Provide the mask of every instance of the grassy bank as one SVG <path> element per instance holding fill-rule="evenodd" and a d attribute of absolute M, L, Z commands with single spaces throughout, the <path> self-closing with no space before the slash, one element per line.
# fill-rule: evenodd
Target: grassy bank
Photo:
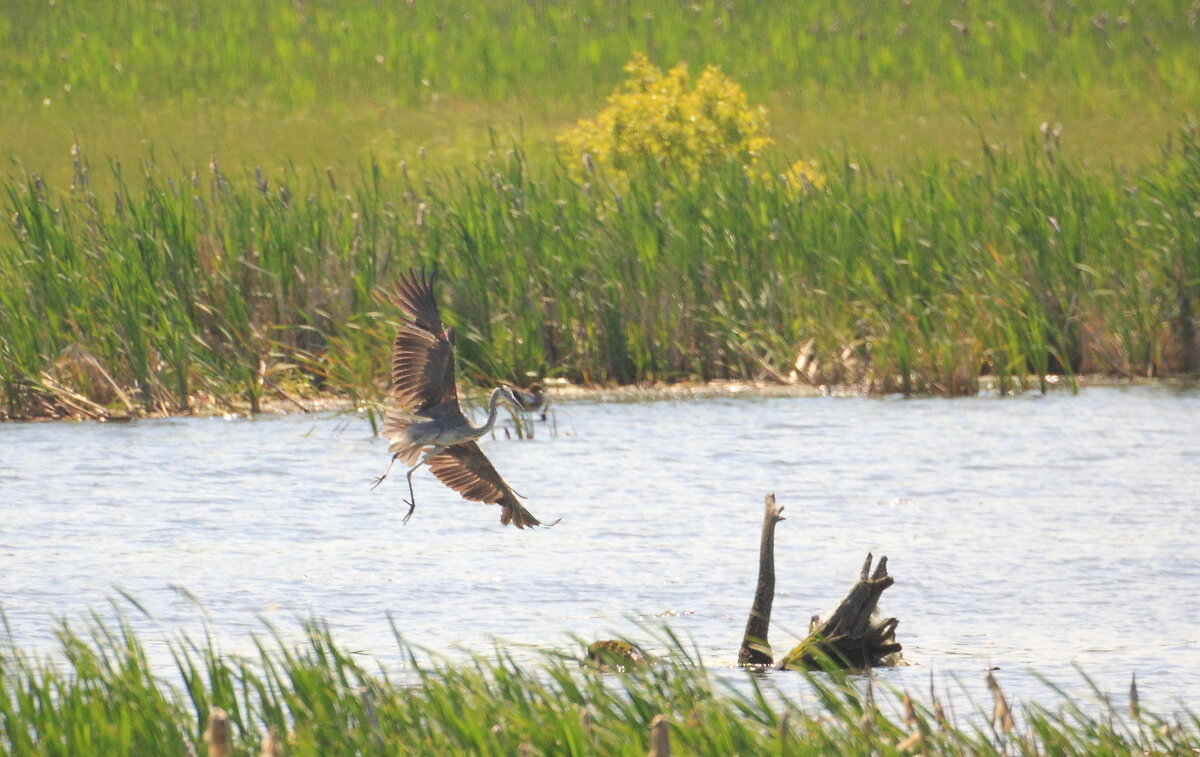
<path fill-rule="evenodd" d="M 111 169 L 116 192 L 93 192 L 91 167 L 80 157 L 72 186 L 52 187 L 33 175 L 6 183 L 2 202 L 9 233 L 0 244 L 0 400 L 9 418 L 63 412 L 80 399 L 128 410 L 187 410 L 194 395 L 261 397 L 264 393 L 330 391 L 371 403 L 386 390 L 388 347 L 397 315 L 378 295 L 408 265 L 436 265 L 442 273 L 442 304 L 458 333 L 466 375 L 480 381 L 554 374 L 589 383 L 788 375 L 802 351 L 801 380 L 858 383 L 870 390 L 969 394 L 982 374 L 1006 383 L 1047 373 L 1188 374 L 1200 367 L 1195 314 L 1200 297 L 1200 140 L 1188 132 L 1168 145 L 1157 162 L 1135 170 L 1087 167 L 1061 156 L 1052 133 L 1013 152 L 984 147 L 974 160 L 913 161 L 898 174 L 824 155 L 825 188 L 803 192 L 777 179 L 749 176 L 738 166 L 707 172 L 702 183 L 652 169 L 636 181 L 610 181 L 601 170 L 575 179 L 568 167 L 498 146 L 490 158 L 453 173 L 414 164 L 392 179 L 370 164 L 351 172 L 226 172 L 214 163 L 196 170 L 155 164 Z"/>
<path fill-rule="evenodd" d="M 219 154 L 230 164 L 349 166 L 377 155 L 387 172 L 422 144 L 434 158 L 462 163 L 485 147 L 487 126 L 522 121 L 533 145 L 594 109 L 621 77 L 621 66 L 639 51 L 659 64 L 719 65 L 774 113 L 775 138 L 793 154 L 847 145 L 862 157 L 884 162 L 916 153 L 969 155 L 981 127 L 992 141 L 1015 141 L 1041 121 L 1062 122 L 1080 158 L 1142 162 L 1186 115 L 1200 110 L 1200 76 L 1193 65 L 1198 32 L 1193 4 L 1168 0 L 1023 3 L 979 7 L 952 0 L 916 3 L 838 0 L 817 6 L 773 0 L 756 3 L 650 1 L 634 5 L 597 0 L 562 5 L 542 2 L 498 5 L 462 0 L 438 3 L 347 0 L 199 3 L 14 0 L 0 14 L 0 113 L 0 146 L 25 167 L 65 181 L 61 159 L 76 135 L 97 155 L 137 162 L 149 145 L 191 163 Z"/>
<path fill-rule="evenodd" d="M 257 659 L 225 657 L 214 645 L 180 638 L 171 645 L 177 669 L 172 676 L 151 669 L 142 645 L 129 629 L 97 625 L 84 635 L 64 628 L 59 635 L 61 647 L 54 660 L 26 654 L 9 639 L 0 639 L 0 752 L 15 755 L 97 754 L 216 755 L 438 754 L 521 755 L 644 754 L 652 747 L 651 720 L 664 715 L 658 754 L 948 754 L 1186 754 L 1200 746 L 1200 723 L 1191 715 L 1166 721 L 1131 707 L 1094 706 L 1068 702 L 1057 708 L 1000 704 L 961 723 L 946 717 L 938 698 L 914 695 L 917 704 L 907 705 L 902 694 L 832 673 L 811 676 L 812 695 L 796 702 L 777 689 L 766 693 L 752 675 L 745 690 L 727 688 L 674 643 L 666 663 L 617 675 L 596 673 L 569 657 L 547 653 L 539 664 L 521 666 L 500 650 L 463 666 L 419 662 L 415 654 L 399 682 L 339 646 L 319 624 L 310 627 L 307 643 L 296 647 L 264 639 Z"/>

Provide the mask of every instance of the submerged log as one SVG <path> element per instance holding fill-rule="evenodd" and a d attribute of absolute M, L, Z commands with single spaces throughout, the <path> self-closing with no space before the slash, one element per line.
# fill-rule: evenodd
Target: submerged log
<path fill-rule="evenodd" d="M 815 618 L 808 636 L 776 665 L 779 669 L 815 669 L 831 663 L 846 668 L 863 668 L 898 664 L 902 646 L 894 640 L 898 622 L 896 618 L 879 619 L 877 608 L 880 595 L 895 582 L 887 573 L 887 558 L 882 556 L 872 573 L 873 556 L 868 554 L 859 579 L 833 613 L 826 619 Z M 755 596 L 739 653 L 739 665 L 770 666 L 774 661 L 768 635 L 775 584 L 774 557 L 774 534 L 777 523 L 784 519 L 781 515 L 783 508 L 776 505 L 774 494 L 767 494 L 760 544 L 759 573 Z"/>

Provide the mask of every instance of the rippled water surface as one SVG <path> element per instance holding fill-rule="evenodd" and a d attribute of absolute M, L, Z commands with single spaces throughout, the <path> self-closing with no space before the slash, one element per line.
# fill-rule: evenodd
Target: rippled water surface
<path fill-rule="evenodd" d="M 850 586 L 867 552 L 888 555 L 896 584 L 884 594 L 883 609 L 901 620 L 897 636 L 913 665 L 883 674 L 895 685 L 925 689 L 930 672 L 976 685 L 990 665 L 1019 699 L 1047 698 L 1033 671 L 1082 696 L 1087 689 L 1074 664 L 1121 697 L 1135 670 L 1144 700 L 1196 706 L 1200 666 L 1200 392 L 1144 387 L 1005 399 L 925 400 L 789 398 L 557 405 L 558 436 L 539 428 L 535 441 L 486 440 L 483 448 L 539 518 L 563 520 L 555 529 L 524 532 L 498 525 L 498 507 L 463 502 L 423 471 L 416 475 L 418 509 L 405 526 L 402 475 L 368 490 L 388 456 L 364 420 L 330 416 L 150 420 L 127 424 L 13 424 L 0 426 L 0 604 L 21 647 L 52 649 L 56 617 L 80 621 L 113 598 L 153 648 L 180 631 L 197 633 L 207 621 L 225 651 L 251 651 L 250 635 L 271 622 L 286 636 L 300 635 L 297 619 L 315 615 L 328 620 L 341 644 L 385 661 L 398 657 L 388 615 L 409 641 L 452 656 L 464 649 L 487 651 L 495 639 L 519 646 L 570 648 L 572 636 L 649 635 L 637 621 L 664 619 L 716 668 L 733 665 L 754 588 L 764 493 L 775 492 L 787 518 L 777 529 L 777 589 L 771 638 L 778 655 L 804 634 L 810 615 L 830 609 Z M 120 598 L 117 588 L 135 598 L 152 617 L 146 618 Z"/>

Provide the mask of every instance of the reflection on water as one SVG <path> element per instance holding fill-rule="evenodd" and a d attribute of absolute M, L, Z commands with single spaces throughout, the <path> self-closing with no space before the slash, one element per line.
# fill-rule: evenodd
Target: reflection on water
<path fill-rule="evenodd" d="M 884 610 L 902 621 L 897 635 L 914 666 L 885 673 L 893 684 L 924 691 L 930 671 L 981 685 L 985 666 L 1000 666 L 1002 683 L 1018 698 L 1046 697 L 1031 669 L 1080 694 L 1087 690 L 1071 664 L 1078 664 L 1106 691 L 1123 692 L 1135 670 L 1144 701 L 1175 705 L 1200 685 L 1200 393 L 1146 387 L 1007 399 L 889 400 L 858 398 L 774 398 L 626 404 L 558 403 L 557 438 L 483 441 L 486 452 L 539 518 L 563 518 L 556 528 L 527 533 L 499 526 L 499 508 L 461 501 L 424 471 L 415 476 L 419 508 L 405 527 L 402 476 L 368 490 L 386 463 L 385 441 L 371 438 L 368 424 L 314 416 L 153 420 L 121 425 L 59 423 L 0 425 L 0 602 L 20 646 L 51 648 L 56 617 L 79 620 L 124 590 L 153 617 L 126 612 L 151 645 L 209 623 L 223 650 L 246 653 L 266 620 L 287 635 L 300 633 L 296 617 L 325 617 L 343 645 L 387 661 L 396 655 L 389 614 L 408 641 L 441 652 L 489 649 L 494 638 L 516 645 L 568 648 L 571 638 L 642 634 L 636 619 L 664 619 L 715 667 L 733 665 L 753 593 L 763 494 L 774 491 L 788 518 L 777 530 L 777 592 L 771 637 L 778 654 L 805 633 L 810 615 L 829 610 L 851 584 L 867 551 L 886 555 L 897 584 L 884 595 Z"/>

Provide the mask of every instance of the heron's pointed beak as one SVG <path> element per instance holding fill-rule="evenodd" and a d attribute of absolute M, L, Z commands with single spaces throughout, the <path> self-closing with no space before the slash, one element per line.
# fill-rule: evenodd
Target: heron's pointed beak
<path fill-rule="evenodd" d="M 523 411 L 527 409 L 525 405 L 522 401 L 519 394 L 514 390 L 511 387 L 505 386 L 505 393 L 510 402 L 514 404 L 519 409 Z"/>

